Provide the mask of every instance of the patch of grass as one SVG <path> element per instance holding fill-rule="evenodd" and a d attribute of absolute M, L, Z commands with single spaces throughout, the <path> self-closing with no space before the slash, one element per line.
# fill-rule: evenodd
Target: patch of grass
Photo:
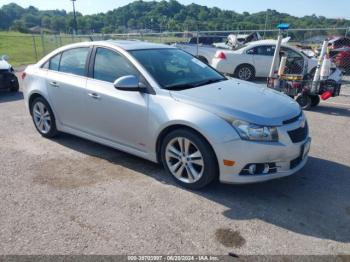
<path fill-rule="evenodd" d="M 0 32 L 0 55 L 5 54 L 9 56 L 10 60 L 9 62 L 14 66 L 25 65 L 37 62 L 39 60 L 44 56 L 55 49 L 61 46 L 72 43 L 76 42 L 85 41 L 89 40 L 85 38 L 72 38 L 71 36 L 61 35 L 44 35 L 42 38 L 41 35 L 36 35 L 26 34 L 15 32 Z"/>
<path fill-rule="evenodd" d="M 0 55 L 6 54 L 10 58 L 9 62 L 14 66 L 33 64 L 50 52 L 61 46 L 72 43 L 90 40 L 86 37 L 73 37 L 70 35 L 49 35 L 47 34 L 42 36 L 36 34 L 34 35 L 8 31 L 0 31 Z M 129 39 L 139 39 L 139 40 L 157 43 L 170 43 L 186 41 L 188 39 L 172 36 L 149 36 L 138 37 L 130 36 Z M 116 36 L 111 38 L 118 40 L 119 39 L 127 39 L 127 37 Z"/>

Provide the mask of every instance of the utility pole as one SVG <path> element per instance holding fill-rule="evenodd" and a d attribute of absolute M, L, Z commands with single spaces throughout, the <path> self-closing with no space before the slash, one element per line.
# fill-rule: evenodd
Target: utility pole
<path fill-rule="evenodd" d="M 76 16 L 75 5 L 75 1 L 77 0 L 71 0 L 73 5 L 73 20 L 74 18 L 73 25 L 73 33 L 74 35 L 77 34 L 77 23 Z"/>
<path fill-rule="evenodd" d="M 265 39 L 266 32 L 267 28 L 268 16 L 268 10 L 266 10 L 265 25 L 263 39 Z"/>

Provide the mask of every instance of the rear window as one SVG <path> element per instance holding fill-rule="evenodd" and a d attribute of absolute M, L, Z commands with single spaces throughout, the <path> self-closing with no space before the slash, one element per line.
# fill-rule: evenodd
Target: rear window
<path fill-rule="evenodd" d="M 85 68 L 87 57 L 89 52 L 89 48 L 77 48 L 69 50 L 66 51 L 62 53 L 61 61 L 60 62 L 59 71 L 62 72 L 69 73 L 81 76 L 85 76 Z"/>

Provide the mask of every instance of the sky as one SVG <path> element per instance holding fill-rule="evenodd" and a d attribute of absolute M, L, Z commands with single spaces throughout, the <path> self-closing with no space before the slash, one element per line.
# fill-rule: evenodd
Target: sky
<path fill-rule="evenodd" d="M 194 3 L 211 7 L 215 6 L 227 10 L 233 10 L 239 13 L 246 11 L 252 13 L 266 10 L 267 9 L 274 9 L 280 12 L 284 12 L 296 16 L 313 15 L 311 14 L 321 15 L 330 18 L 345 18 L 350 19 L 350 0 L 214 0 L 177 0 L 183 4 L 189 4 Z M 84 14 L 92 14 L 100 12 L 105 12 L 132 2 L 132 0 L 76 0 L 76 7 L 78 11 Z M 0 6 L 13 2 L 18 4 L 23 7 L 27 7 L 31 5 L 43 10 L 50 9 L 64 9 L 68 11 L 72 10 L 72 4 L 70 0 L 0 0 Z"/>

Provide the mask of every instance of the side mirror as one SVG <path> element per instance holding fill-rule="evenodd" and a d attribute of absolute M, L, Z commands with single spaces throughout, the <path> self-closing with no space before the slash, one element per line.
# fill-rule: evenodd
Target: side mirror
<path fill-rule="evenodd" d="M 128 75 L 119 78 L 115 80 L 114 85 L 115 88 L 120 90 L 131 91 L 140 91 L 140 86 L 139 79 L 137 76 L 133 75 Z"/>
<path fill-rule="evenodd" d="M 8 61 L 9 59 L 10 58 L 6 55 L 2 55 L 4 56 L 1 56 L 1 59 L 5 61 Z"/>

